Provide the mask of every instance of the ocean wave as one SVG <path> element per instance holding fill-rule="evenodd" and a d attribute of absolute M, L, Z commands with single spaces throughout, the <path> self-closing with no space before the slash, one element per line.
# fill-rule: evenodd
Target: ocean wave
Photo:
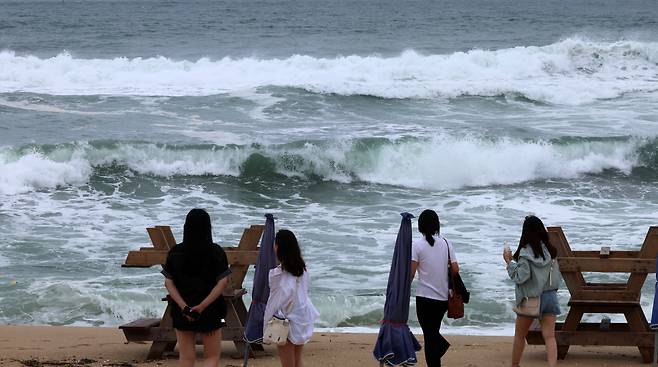
<path fill-rule="evenodd" d="M 549 103 L 575 105 L 619 97 L 630 92 L 648 92 L 658 90 L 658 43 L 629 41 L 597 42 L 573 37 L 550 45 L 519 47 L 496 50 L 475 50 L 439 55 L 426 55 L 410 50 L 393 57 L 351 55 L 332 58 L 319 58 L 306 55 L 295 55 L 282 59 L 236 58 L 185 60 L 176 61 L 165 57 L 143 58 L 83 59 L 64 53 L 48 58 L 17 54 L 12 51 L 0 51 L 0 93 L 27 92 L 60 95 L 134 95 L 191 96 L 233 93 L 264 87 L 285 87 L 300 88 L 310 92 L 344 95 L 365 95 L 385 98 L 416 99 L 479 96 L 519 95 L 531 100 Z"/>
<path fill-rule="evenodd" d="M 551 141 L 526 141 L 507 138 L 496 140 L 470 137 L 437 136 L 429 139 L 403 138 L 395 140 L 376 138 L 336 141 L 300 141 L 286 144 L 262 146 L 257 144 L 225 146 L 207 145 L 172 145 L 136 142 L 86 142 L 49 146 L 7 147 L 0 149 L 0 193 L 13 194 L 39 189 L 88 183 L 95 170 L 111 168 L 118 175 L 128 172 L 162 177 L 211 175 L 269 179 L 276 176 L 347 183 L 359 182 L 435 190 L 513 184 L 536 180 L 576 178 L 585 174 L 599 174 L 606 170 L 616 170 L 623 174 L 631 174 L 637 170 L 649 171 L 652 177 L 658 170 L 658 139 L 650 140 L 639 138 L 599 139 L 562 139 Z"/>
<path fill-rule="evenodd" d="M 88 160 L 82 157 L 83 151 L 72 151 L 63 158 L 57 154 L 45 155 L 36 149 L 31 149 L 16 151 L 9 149 L 0 149 L 0 194 L 13 194 L 31 191 L 36 189 L 51 188 L 62 186 L 83 184 L 87 182 L 92 172 L 92 168 Z"/>

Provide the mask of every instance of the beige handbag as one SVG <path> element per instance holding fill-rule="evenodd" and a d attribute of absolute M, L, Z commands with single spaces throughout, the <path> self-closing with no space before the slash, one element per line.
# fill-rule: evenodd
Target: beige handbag
<path fill-rule="evenodd" d="M 287 317 L 281 318 L 275 316 L 267 322 L 263 337 L 263 344 L 274 344 L 280 346 L 286 345 L 289 333 L 289 321 Z M 297 289 L 301 277 L 297 277 L 296 286 L 293 298 L 286 310 L 286 315 L 289 315 L 292 311 L 297 295 Z"/>
<path fill-rule="evenodd" d="M 517 315 L 530 317 L 535 318 L 539 317 L 540 311 L 540 296 L 535 296 L 533 297 L 525 297 L 518 306 L 514 306 L 513 310 Z"/>
<path fill-rule="evenodd" d="M 263 344 L 275 344 L 280 346 L 286 345 L 289 332 L 289 319 L 281 319 L 275 316 L 272 319 L 268 321 L 263 337 Z"/>
<path fill-rule="evenodd" d="M 523 298 L 521 302 L 518 306 L 514 306 L 513 310 L 517 315 L 530 317 L 534 318 L 538 318 L 540 315 L 540 308 L 541 304 L 540 300 L 540 296 L 535 296 L 531 297 L 527 297 Z M 552 286 L 552 277 L 553 267 L 556 260 L 552 260 L 549 275 L 548 284 Z"/>

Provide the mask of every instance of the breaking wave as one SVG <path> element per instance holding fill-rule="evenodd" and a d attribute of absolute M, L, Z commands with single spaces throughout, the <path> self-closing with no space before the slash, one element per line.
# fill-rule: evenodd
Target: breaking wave
<path fill-rule="evenodd" d="M 470 137 L 438 136 L 430 139 L 404 138 L 395 140 L 376 138 L 335 141 L 300 141 L 278 145 L 172 145 L 136 142 L 100 141 L 53 145 L 38 145 L 0 148 L 0 193 L 13 194 L 35 190 L 85 184 L 97 169 L 109 169 L 112 174 L 122 175 L 126 172 L 163 177 L 204 175 L 265 178 L 273 176 L 296 177 L 301 179 L 346 182 L 360 182 L 426 189 L 445 189 L 515 184 L 535 180 L 575 178 L 585 174 L 599 174 L 606 170 L 615 170 L 623 174 L 631 174 L 638 170 L 655 176 L 658 171 L 658 139 L 651 140 L 639 138 L 567 138 L 550 141 L 529 141 L 509 139 L 492 140 Z"/>
<path fill-rule="evenodd" d="M 473 50 L 448 54 L 425 55 L 410 50 L 393 57 L 351 55 L 332 58 L 321 58 L 305 55 L 296 55 L 280 59 L 236 58 L 185 60 L 173 60 L 166 57 L 144 58 L 82 59 L 65 52 L 47 59 L 29 55 L 18 55 L 12 51 L 0 51 L 0 92 L 27 92 L 60 95 L 132 95 L 193 96 L 229 93 L 272 86 L 298 88 L 311 92 L 344 95 L 365 95 L 386 98 L 415 99 L 512 95 L 547 103 L 575 105 L 619 97 L 630 92 L 650 92 L 658 90 L 658 43 L 629 41 L 609 42 L 596 42 L 578 38 L 570 38 L 545 46 L 525 46 L 496 50 Z"/>

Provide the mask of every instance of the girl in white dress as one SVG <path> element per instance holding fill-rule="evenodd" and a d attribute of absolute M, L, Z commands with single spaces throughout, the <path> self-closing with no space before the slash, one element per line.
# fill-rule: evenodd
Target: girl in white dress
<path fill-rule="evenodd" d="M 288 230 L 280 230 L 275 237 L 274 249 L 280 265 L 269 272 L 270 293 L 264 315 L 265 324 L 275 316 L 279 318 L 286 318 L 290 321 L 287 345 L 277 347 L 282 367 L 304 367 L 301 358 L 303 345 L 309 341 L 313 333 L 313 324 L 319 314 L 308 297 L 309 277 L 295 234 Z M 291 309 L 291 313 L 284 312 Z"/>

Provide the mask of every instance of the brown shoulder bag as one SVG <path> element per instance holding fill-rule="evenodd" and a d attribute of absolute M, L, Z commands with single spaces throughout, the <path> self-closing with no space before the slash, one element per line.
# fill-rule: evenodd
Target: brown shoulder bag
<path fill-rule="evenodd" d="M 447 314 L 448 318 L 458 319 L 464 317 L 464 302 L 461 294 L 456 291 L 455 288 L 454 275 L 452 270 L 451 265 L 450 249 L 447 240 L 444 239 L 448 253 L 448 283 L 449 287 L 448 308 Z"/>

